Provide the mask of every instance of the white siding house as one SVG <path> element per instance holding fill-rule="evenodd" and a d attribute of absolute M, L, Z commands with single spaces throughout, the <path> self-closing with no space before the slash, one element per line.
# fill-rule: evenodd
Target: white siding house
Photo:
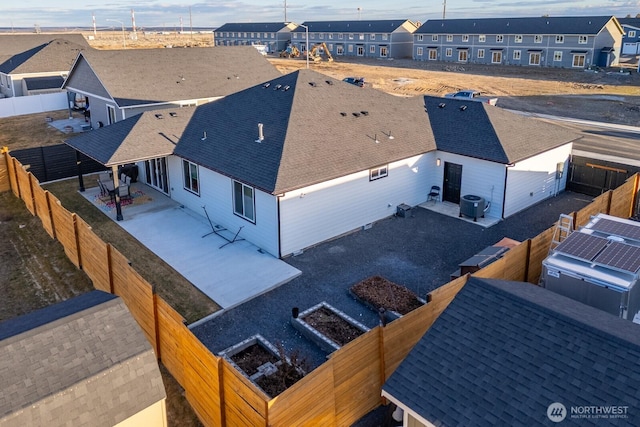
<path fill-rule="evenodd" d="M 412 206 L 424 202 L 430 186 L 430 177 L 433 173 L 434 153 L 430 152 L 386 165 L 387 175 L 377 179 L 371 178 L 380 168 L 358 172 L 339 178 L 288 192 L 280 198 L 281 249 L 282 255 L 287 255 L 349 232 L 395 214 L 397 206 L 403 203 Z"/>
<path fill-rule="evenodd" d="M 163 192 L 184 206 L 224 229 L 232 238 L 236 234 L 276 257 L 284 257 L 358 229 L 373 227 L 375 222 L 396 214 L 400 205 L 416 206 L 426 202 L 432 185 L 442 186 L 442 202 L 458 203 L 463 195 L 478 195 L 491 203 L 484 216 L 504 218 L 565 189 L 566 175 L 556 180 L 557 164 L 566 166 L 575 134 L 558 127 L 481 103 L 431 97 L 400 98 L 377 91 L 368 91 L 310 70 L 299 70 L 198 107 L 143 113 L 108 127 L 72 138 L 66 143 L 108 166 L 138 162 L 142 180 Z"/>

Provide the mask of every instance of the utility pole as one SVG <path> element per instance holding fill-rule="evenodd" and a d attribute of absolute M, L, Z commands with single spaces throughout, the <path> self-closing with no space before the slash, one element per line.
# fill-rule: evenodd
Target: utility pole
<path fill-rule="evenodd" d="M 95 18 L 95 14 L 93 12 L 92 16 L 93 30 L 94 34 L 94 38 L 97 38 L 96 22 Z"/>
<path fill-rule="evenodd" d="M 445 20 L 446 18 L 446 0 L 443 0 L 443 18 L 441 19 Z"/>
<path fill-rule="evenodd" d="M 287 18 L 287 2 L 288 1 L 284 0 L 284 22 L 289 22 Z"/>
<path fill-rule="evenodd" d="M 132 27 L 133 35 L 133 39 L 136 40 L 137 40 L 137 36 L 135 20 L 134 10 L 132 8 L 131 10 Z"/>
<path fill-rule="evenodd" d="M 190 25 L 190 29 L 191 39 L 193 39 L 193 32 L 192 17 L 191 6 L 189 6 Z"/>

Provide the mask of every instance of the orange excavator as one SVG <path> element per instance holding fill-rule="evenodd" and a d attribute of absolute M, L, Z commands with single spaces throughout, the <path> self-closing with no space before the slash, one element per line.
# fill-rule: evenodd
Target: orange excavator
<path fill-rule="evenodd" d="M 332 62 L 334 59 L 331 54 L 326 44 L 327 43 L 322 42 L 315 45 L 313 47 L 308 53 L 310 59 L 311 59 L 315 62 L 322 61 L 322 54 L 325 54 L 327 62 Z"/>

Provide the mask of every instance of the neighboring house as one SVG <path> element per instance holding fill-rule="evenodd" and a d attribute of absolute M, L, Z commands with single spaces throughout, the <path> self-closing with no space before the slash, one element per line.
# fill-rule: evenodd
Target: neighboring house
<path fill-rule="evenodd" d="M 434 60 L 450 62 L 558 67 L 571 68 L 586 68 L 590 66 L 600 66 L 605 67 L 618 65 L 622 44 L 622 27 L 614 16 L 580 16 L 576 17 L 541 17 L 428 20 L 413 35 L 413 58 L 417 60 Z"/>
<path fill-rule="evenodd" d="M 292 23 L 272 22 L 270 23 L 227 23 L 218 28 L 214 32 L 214 45 L 219 46 L 250 45 L 266 45 L 268 48 L 268 52 L 279 52 L 285 49 L 291 39 L 290 31 L 295 29 L 296 25 Z"/>
<path fill-rule="evenodd" d="M 79 52 L 90 48 L 83 36 L 79 34 L 34 34 L 12 35 L 0 35 L 0 97 L 15 97 L 62 91 L 61 86 Z"/>
<path fill-rule="evenodd" d="M 306 42 L 307 32 L 305 26 L 308 27 L 309 49 L 320 43 L 325 43 L 330 52 L 334 56 L 350 56 L 374 58 L 411 58 L 412 46 L 412 35 L 418 27 L 412 21 L 404 19 L 396 20 L 334 21 L 315 21 L 305 22 L 291 32 L 291 42 L 302 52 L 307 50 Z"/>
<path fill-rule="evenodd" d="M 470 277 L 466 284 L 383 385 L 382 395 L 404 411 L 403 426 L 496 425 L 509 426 L 606 424 L 611 425 L 633 425 L 640 398 L 640 326 L 531 284 Z"/>
<path fill-rule="evenodd" d="M 126 163 L 139 162 L 140 180 L 160 190 L 184 206 L 201 215 L 203 205 L 215 223 L 235 232 L 241 228 L 242 237 L 276 257 L 287 256 L 395 214 L 400 204 L 415 206 L 426 201 L 431 187 L 452 179 L 456 171 L 457 186 L 445 189 L 445 200 L 453 201 L 462 194 L 477 194 L 492 202 L 488 215 L 498 218 L 506 217 L 564 189 L 566 176 L 556 178 L 557 163 L 566 164 L 574 135 L 554 126 L 478 103 L 427 97 L 402 98 L 378 91 L 363 89 L 309 70 L 300 70 L 193 109 L 145 112 L 142 116 L 72 138 L 66 143 L 92 158 L 112 167 Z M 464 112 L 458 107 L 471 103 Z"/>
<path fill-rule="evenodd" d="M 95 427 L 128 426 L 167 426 L 166 395 L 155 354 L 144 334 L 120 298 L 101 291 L 93 291 L 57 304 L 0 323 L 0 378 L 2 385 L 0 389 L 0 426 L 50 426 L 90 425 Z"/>
<path fill-rule="evenodd" d="M 619 21 L 624 31 L 624 35 L 622 41 L 622 55 L 636 55 L 640 54 L 640 18 L 618 18 Z"/>
<path fill-rule="evenodd" d="M 460 197 L 468 194 L 480 196 L 491 203 L 487 216 L 498 218 L 506 218 L 565 189 L 567 180 L 567 173 L 573 142 L 581 136 L 562 127 L 521 116 L 483 103 L 426 96 L 424 102 L 438 150 L 436 176 L 432 184 L 442 186 L 442 200 L 454 203 L 460 203 Z"/>
<path fill-rule="evenodd" d="M 86 98 L 91 114 L 91 125 L 95 128 L 109 125 L 147 110 L 203 104 L 281 75 L 255 48 L 247 46 L 227 47 L 166 49 L 92 50 L 79 53 L 62 88 Z"/>

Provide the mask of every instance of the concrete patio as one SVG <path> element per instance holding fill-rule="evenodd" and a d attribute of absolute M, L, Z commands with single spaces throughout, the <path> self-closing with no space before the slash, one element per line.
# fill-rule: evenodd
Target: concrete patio
<path fill-rule="evenodd" d="M 276 258 L 260 251 L 258 247 L 245 240 L 239 235 L 236 241 L 229 243 L 225 238 L 233 240 L 235 232 L 222 229 L 216 229 L 223 237 L 213 233 L 210 225 L 205 218 L 183 207 L 162 193 L 142 183 L 131 184 L 133 203 L 122 207 L 123 220 L 116 223 L 167 263 L 225 310 L 238 305 L 279 286 L 302 274 L 299 270 Z M 110 207 L 109 198 L 100 197 L 99 187 L 91 187 L 81 193 L 85 198 L 113 220 L 116 218 L 115 207 Z M 98 176 L 86 176 L 86 182 L 94 183 Z"/>

